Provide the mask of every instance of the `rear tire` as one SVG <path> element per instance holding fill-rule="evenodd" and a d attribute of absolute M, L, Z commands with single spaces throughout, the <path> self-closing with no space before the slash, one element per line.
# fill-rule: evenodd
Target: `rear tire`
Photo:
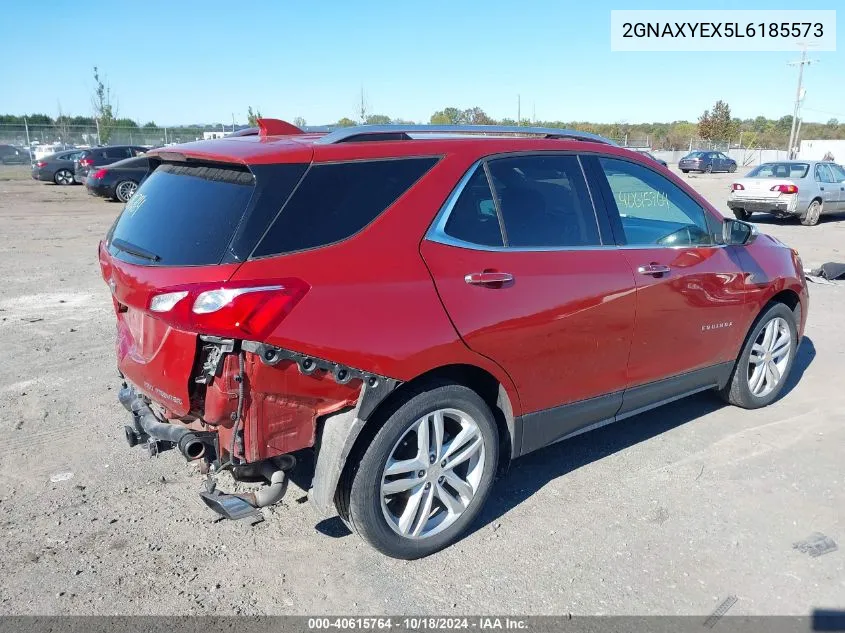
<path fill-rule="evenodd" d="M 744 221 L 748 221 L 752 216 L 752 212 L 747 211 L 743 209 L 734 209 L 733 212 L 735 216 L 738 220 Z"/>
<path fill-rule="evenodd" d="M 134 181 L 128 180 L 117 182 L 114 189 L 115 193 L 115 198 L 119 201 L 125 203 L 134 195 L 138 185 Z"/>
<path fill-rule="evenodd" d="M 801 224 L 805 226 L 816 226 L 819 222 L 822 209 L 822 205 L 818 200 L 814 200 L 809 206 L 807 212 L 801 218 Z"/>
<path fill-rule="evenodd" d="M 747 409 L 753 409 L 767 406 L 777 399 L 786 382 L 797 352 L 797 326 L 794 313 L 783 303 L 772 303 L 767 306 L 756 319 L 744 344 L 727 385 L 718 393 L 728 403 Z"/>
<path fill-rule="evenodd" d="M 689 170 L 685 169 L 681 169 L 682 173 L 687 174 L 689 173 Z"/>
<path fill-rule="evenodd" d="M 713 172 L 713 168 L 712 165 L 707 165 L 703 171 L 704 171 L 704 173 L 710 174 Z"/>
<path fill-rule="evenodd" d="M 349 459 L 353 469 L 343 480 L 336 504 L 344 522 L 376 549 L 390 557 L 409 560 L 427 556 L 448 546 L 462 536 L 481 510 L 492 485 L 498 462 L 498 431 L 490 408 L 479 395 L 465 386 L 438 381 L 429 383 L 414 393 L 390 415 L 368 445 Z M 395 473 L 385 475 L 386 469 L 393 467 Z M 458 458 L 465 454 L 471 455 L 463 461 Z M 453 450 L 453 442 L 461 442 Z"/>
<path fill-rule="evenodd" d="M 66 169 L 60 169 L 55 172 L 53 179 L 56 185 L 70 185 L 74 184 L 74 178 L 73 173 Z"/>

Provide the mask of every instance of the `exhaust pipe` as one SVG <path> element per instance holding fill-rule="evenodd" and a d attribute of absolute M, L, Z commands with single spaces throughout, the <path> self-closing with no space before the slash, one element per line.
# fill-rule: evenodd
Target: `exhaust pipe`
<path fill-rule="evenodd" d="M 261 520 L 262 516 L 258 509 L 272 505 L 280 501 L 286 492 L 288 481 L 286 471 L 296 464 L 292 456 L 281 456 L 287 458 L 285 465 L 280 468 L 270 460 L 265 461 L 261 466 L 261 473 L 269 481 L 269 485 L 253 492 L 237 494 L 225 494 L 215 489 L 208 491 L 201 492 L 200 497 L 209 508 L 225 518 L 235 520 L 247 518 L 253 518 Z"/>
<path fill-rule="evenodd" d="M 133 414 L 136 430 L 126 427 L 126 438 L 131 447 L 141 442 L 142 434 L 159 441 L 168 442 L 173 445 L 191 462 L 204 456 L 206 451 L 205 443 L 191 430 L 185 427 L 174 424 L 162 422 L 153 412 L 143 397 L 135 392 L 134 388 L 125 385 L 118 393 L 118 399 L 125 408 Z"/>

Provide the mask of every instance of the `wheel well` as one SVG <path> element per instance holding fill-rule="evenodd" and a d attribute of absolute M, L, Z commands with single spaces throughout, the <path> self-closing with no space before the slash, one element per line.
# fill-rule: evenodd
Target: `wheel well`
<path fill-rule="evenodd" d="M 499 435 L 500 450 L 499 471 L 506 470 L 511 460 L 515 428 L 511 403 L 504 389 L 492 374 L 474 365 L 456 364 L 436 368 L 422 374 L 400 385 L 380 404 L 369 418 L 357 438 L 350 457 L 357 452 L 365 450 L 377 432 L 390 416 L 409 398 L 422 391 L 422 387 L 433 382 L 456 383 L 472 389 L 481 397 L 490 408 L 496 422 Z"/>
<path fill-rule="evenodd" d="M 792 311 L 795 316 L 797 325 L 800 324 L 801 314 L 801 307 L 799 295 L 794 290 L 786 289 L 774 295 L 770 301 L 770 303 L 781 303 L 787 306 Z"/>

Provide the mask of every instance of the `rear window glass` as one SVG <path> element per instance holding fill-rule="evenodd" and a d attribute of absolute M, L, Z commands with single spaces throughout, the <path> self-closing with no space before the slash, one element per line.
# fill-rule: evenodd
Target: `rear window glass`
<path fill-rule="evenodd" d="M 368 225 L 391 205 L 436 163 L 437 158 L 427 157 L 312 165 L 304 178 L 253 253 L 254 258 L 297 251 L 328 245 L 350 237 Z"/>
<path fill-rule="evenodd" d="M 803 163 L 767 163 L 757 167 L 748 173 L 746 177 L 769 178 L 803 178 L 807 175 L 809 168 L 809 164 Z"/>
<path fill-rule="evenodd" d="M 146 180 L 127 204 L 115 225 L 109 239 L 109 252 L 116 257 L 132 263 L 179 266 L 216 264 L 222 261 L 233 235 L 249 204 L 255 188 L 255 179 L 249 171 L 236 168 L 163 164 Z"/>

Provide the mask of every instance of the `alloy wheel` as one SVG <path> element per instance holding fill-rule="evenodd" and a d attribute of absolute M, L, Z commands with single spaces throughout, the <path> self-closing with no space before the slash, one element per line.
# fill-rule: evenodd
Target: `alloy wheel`
<path fill-rule="evenodd" d="M 68 185 L 72 184 L 73 180 L 73 175 L 67 170 L 62 169 L 55 173 L 55 180 L 57 184 L 64 185 Z"/>
<path fill-rule="evenodd" d="M 135 192 L 137 188 L 137 184 L 132 181 L 124 181 L 119 183 L 116 190 L 116 194 L 119 199 L 124 202 L 128 201 L 132 197 Z"/>
<path fill-rule="evenodd" d="M 763 398 L 773 391 L 780 383 L 788 366 L 792 350 L 792 337 L 790 328 L 784 318 L 776 317 L 767 323 L 761 331 L 751 348 L 748 366 L 748 383 L 751 393 L 758 398 Z"/>
<path fill-rule="evenodd" d="M 430 537 L 443 531 L 455 522 L 466 510 L 479 488 L 484 469 L 486 453 L 483 435 L 476 421 L 466 413 L 452 408 L 445 408 L 425 415 L 412 424 L 391 450 L 383 470 L 380 494 L 382 511 L 389 526 L 400 536 L 416 539 Z"/>

